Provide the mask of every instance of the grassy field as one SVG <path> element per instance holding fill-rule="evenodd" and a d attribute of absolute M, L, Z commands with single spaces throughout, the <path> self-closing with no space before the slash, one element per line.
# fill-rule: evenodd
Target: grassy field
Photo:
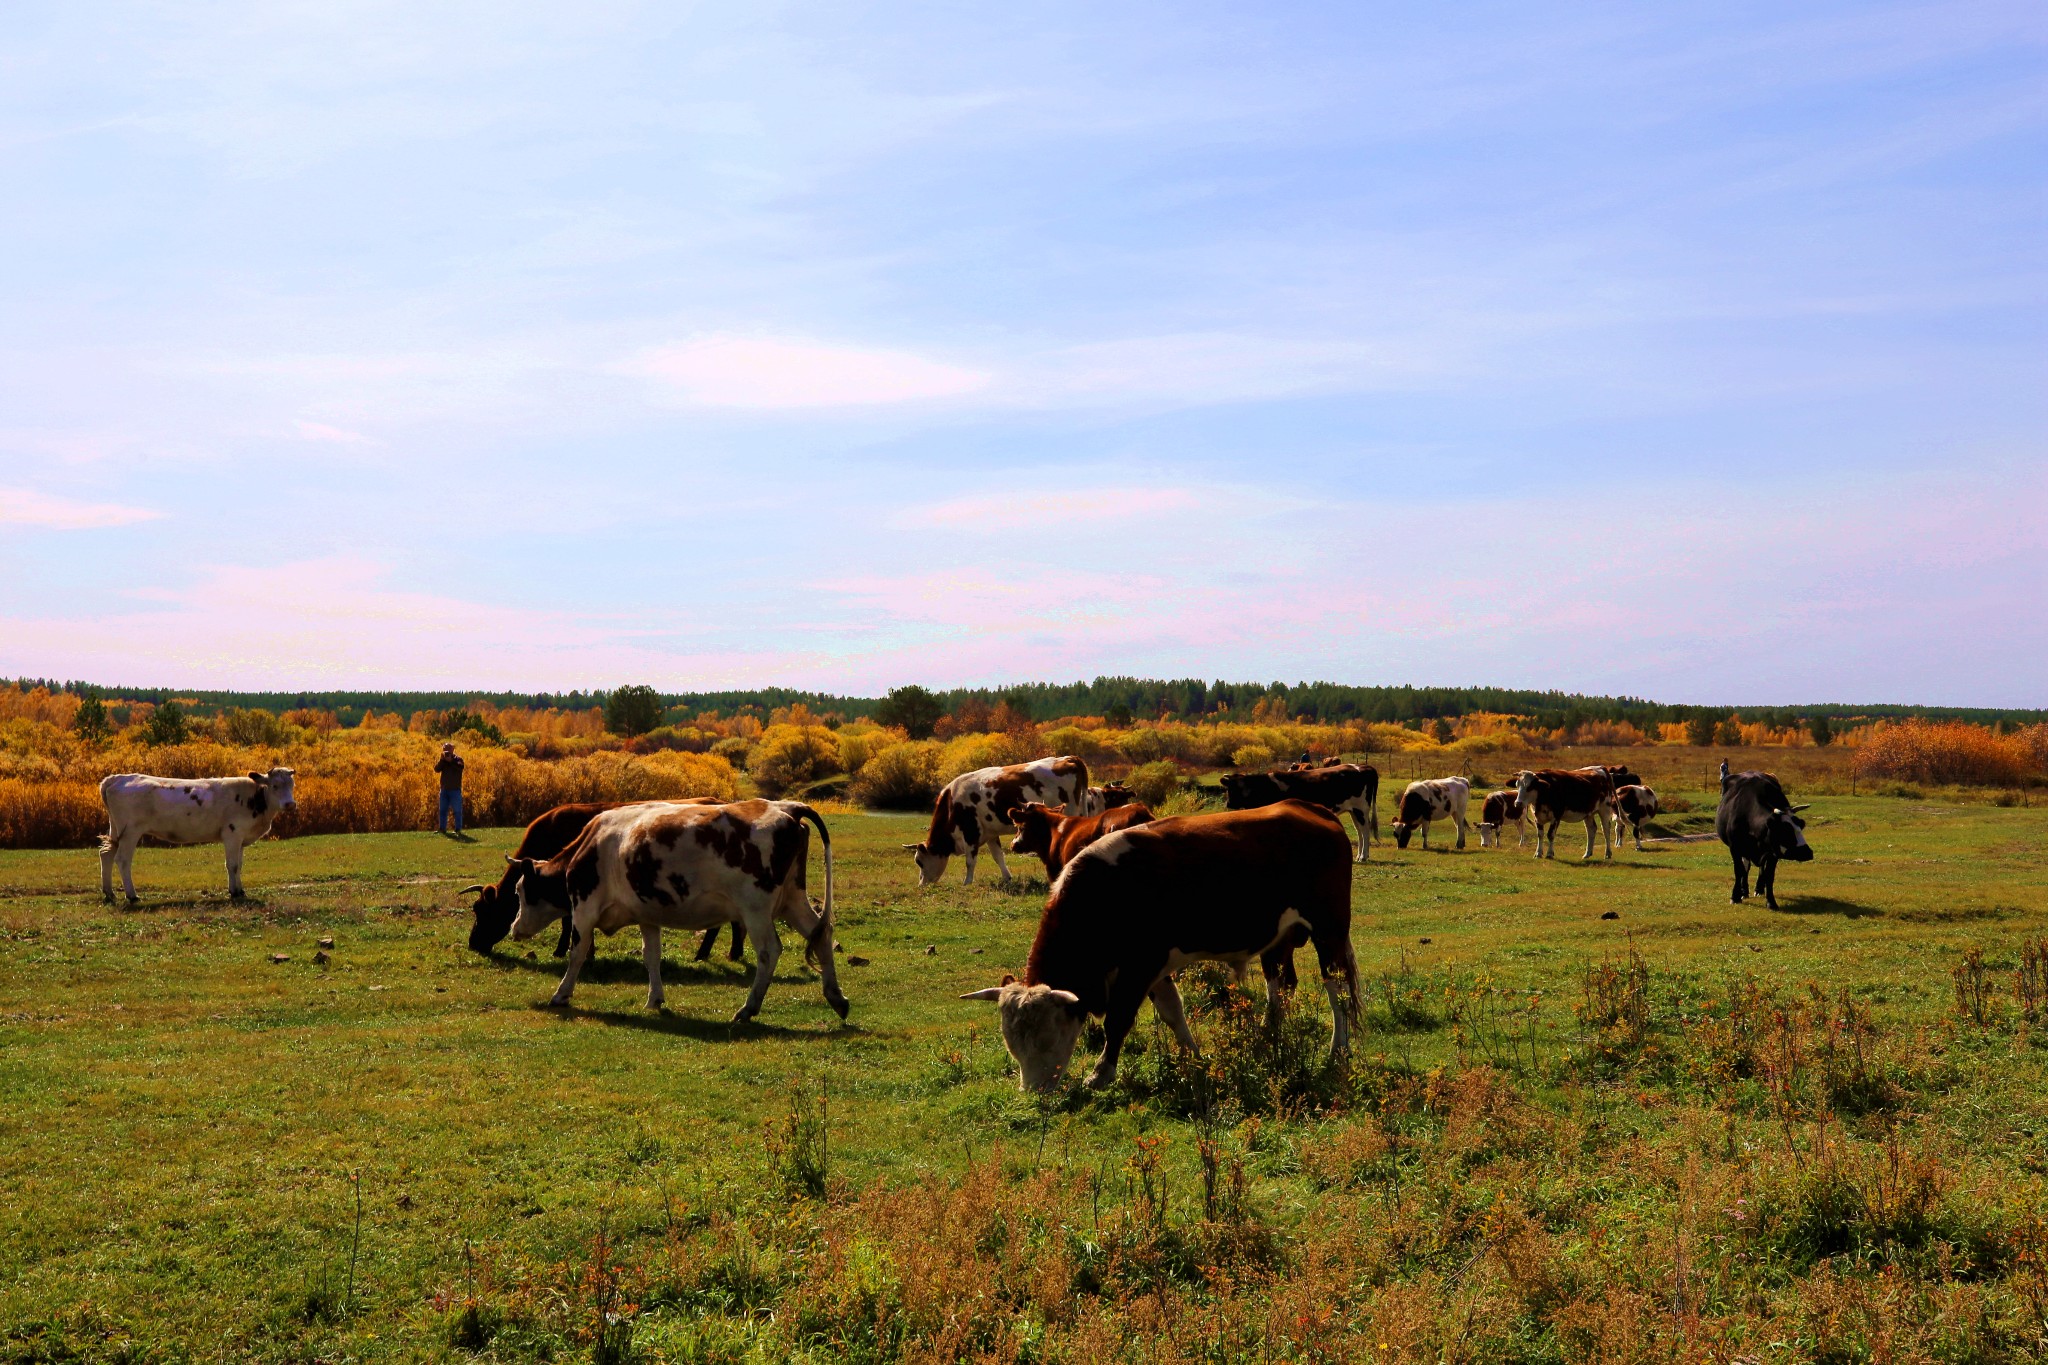
<path fill-rule="evenodd" d="M 260 844 L 247 855 L 248 905 L 227 904 L 218 849 L 142 851 L 137 910 L 101 906 L 90 852 L 0 852 L 0 1361 L 99 1359 L 873 1359 L 1954 1360 L 2039 1358 L 2043 1328 L 2041 1175 L 2048 1158 L 2035 945 L 2048 930 L 2048 813 L 1830 795 L 1809 811 L 1817 861 L 1783 871 L 1780 912 L 1727 904 L 1728 868 L 1718 843 L 1669 841 L 1592 866 L 1505 851 L 1379 850 L 1355 872 L 1355 936 L 1368 1005 L 1355 1065 L 1324 1069 L 1321 992 L 1307 991 L 1278 1043 L 1261 1040 L 1240 997 L 1211 980 L 1187 990 L 1207 1065 L 1177 1059 L 1146 1011 L 1119 1089 L 1043 1103 L 1018 1094 L 989 1009 L 954 998 L 1020 967 L 1045 887 L 914 887 L 908 816 L 838 815 L 839 931 L 852 1018 L 840 1027 L 792 951 L 756 1025 L 729 1028 L 747 977 L 670 936 L 667 1013 L 646 1013 L 637 941 L 605 941 L 566 1012 L 544 1007 L 559 973 L 545 942 L 471 955 L 458 887 L 493 874 L 516 832 L 316 837 Z M 1673 833 L 1710 825 L 1711 800 L 1697 789 Z"/>

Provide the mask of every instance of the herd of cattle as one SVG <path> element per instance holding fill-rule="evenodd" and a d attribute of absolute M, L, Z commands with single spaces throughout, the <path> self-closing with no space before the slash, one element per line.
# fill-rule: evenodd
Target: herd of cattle
<path fill-rule="evenodd" d="M 978 852 L 988 849 L 1005 883 L 1011 879 L 1002 848 L 1042 859 L 1051 888 L 1022 976 L 961 997 L 997 1003 L 1004 1040 L 1027 1089 L 1058 1085 L 1089 1016 L 1104 1018 L 1105 1047 L 1087 1083 L 1098 1088 L 1113 1081 L 1121 1047 L 1145 999 L 1184 1047 L 1194 1048 L 1173 974 L 1194 961 L 1224 962 L 1242 979 L 1256 958 L 1266 979 L 1269 1020 L 1295 985 L 1294 954 L 1312 944 L 1333 1010 L 1332 1055 L 1346 1051 L 1360 996 L 1350 934 L 1353 847 L 1339 816 L 1351 814 L 1361 863 L 1378 837 L 1377 771 L 1369 765 L 1308 760 L 1279 771 L 1224 777 L 1225 811 L 1159 819 L 1120 785 L 1090 786 L 1084 761 L 1066 756 L 964 773 L 938 793 L 925 840 L 908 845 L 921 886 L 938 883 L 952 857 L 962 857 L 970 884 Z M 550 1003 L 566 1005 L 598 934 L 640 928 L 651 1009 L 662 1005 L 661 930 L 705 931 L 696 956 L 706 958 L 721 927 L 729 930 L 734 961 L 750 941 L 756 957 L 752 987 L 735 1023 L 758 1014 L 781 952 L 778 921 L 796 930 L 837 1014 L 849 1013 L 835 970 L 833 858 L 830 833 L 820 813 L 798 800 L 691 800 L 561 805 L 532 822 L 495 885 L 475 884 L 469 947 L 487 955 L 507 936 L 526 941 L 560 920 L 565 973 Z M 242 898 L 241 851 L 295 803 L 290 768 L 233 778 L 178 780 L 123 773 L 101 783 L 110 829 L 101 842 L 102 894 L 112 901 L 115 864 L 133 903 L 132 856 L 141 839 L 225 845 L 231 896 Z M 1498 847 L 1505 827 L 1534 825 L 1538 857 L 1553 857 L 1558 825 L 1583 820 L 1590 860 L 1598 827 L 1613 858 L 1617 821 L 1640 839 L 1658 800 L 1625 766 L 1525 771 L 1481 803 L 1480 843 Z M 1772 910 L 1777 863 L 1812 859 L 1799 812 L 1770 773 L 1731 773 L 1724 761 L 1715 831 L 1734 859 L 1733 902 L 1749 896 L 1749 871 Z M 1392 828 L 1399 848 L 1448 819 L 1465 847 L 1470 780 L 1449 777 L 1411 782 L 1401 794 Z M 824 867 L 823 901 L 809 897 L 810 828 L 817 830 Z"/>

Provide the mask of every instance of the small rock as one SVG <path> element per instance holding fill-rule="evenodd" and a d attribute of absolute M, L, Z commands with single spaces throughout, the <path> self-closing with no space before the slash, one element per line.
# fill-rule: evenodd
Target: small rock
<path fill-rule="evenodd" d="M 322 949 L 332 950 L 335 946 L 335 938 L 331 935 L 324 935 L 318 941 L 318 947 Z"/>
<path fill-rule="evenodd" d="M 272 953 L 270 960 L 274 963 L 284 963 L 290 960 L 289 955 L 284 953 Z"/>
<path fill-rule="evenodd" d="M 384 985 L 374 985 L 367 987 L 370 992 L 380 992 L 389 989 Z"/>
<path fill-rule="evenodd" d="M 1609 910 L 1601 914 L 1600 918 L 1603 920 L 1618 920 L 1620 917 L 1617 911 Z"/>
<path fill-rule="evenodd" d="M 409 1194 L 402 1194 L 394 1201 L 396 1207 L 402 1210 L 409 1210 L 413 1205 L 413 1200 Z"/>
<path fill-rule="evenodd" d="M 1807 932 L 1817 935 L 1822 931 L 1818 928 L 1812 928 Z"/>
<path fill-rule="evenodd" d="M 327 965 L 330 961 L 329 955 L 325 950 L 316 952 L 312 961 L 317 965 Z"/>
<path fill-rule="evenodd" d="M 924 951 L 926 955 L 936 955 L 937 951 L 936 945 L 927 945 Z"/>
<path fill-rule="evenodd" d="M 1430 937 L 1425 936 L 1419 938 L 1418 942 L 1425 945 L 1429 944 L 1433 941 Z"/>
<path fill-rule="evenodd" d="M 985 949 L 977 947 L 969 950 L 970 955 L 980 955 L 984 953 Z"/>
<path fill-rule="evenodd" d="M 1756 953 L 1761 953 L 1763 949 L 1761 945 L 1751 944 L 1753 945 L 1748 945 L 1751 952 Z"/>
<path fill-rule="evenodd" d="M 869 959 L 865 957 L 856 955 L 849 955 L 845 958 L 848 966 L 862 966 L 869 965 Z"/>
<path fill-rule="evenodd" d="M 445 993 L 447 989 L 445 986 L 436 986 L 434 989 L 436 993 Z"/>

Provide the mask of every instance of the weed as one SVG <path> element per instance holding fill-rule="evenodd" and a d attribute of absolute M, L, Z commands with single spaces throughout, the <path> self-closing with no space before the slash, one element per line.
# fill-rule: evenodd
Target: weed
<path fill-rule="evenodd" d="M 787 1114 L 768 1123 L 763 1141 L 770 1169 L 781 1189 L 792 1197 L 818 1199 L 826 1197 L 829 1166 L 828 1106 L 822 1083 L 814 1090 L 801 1082 L 791 1088 Z"/>

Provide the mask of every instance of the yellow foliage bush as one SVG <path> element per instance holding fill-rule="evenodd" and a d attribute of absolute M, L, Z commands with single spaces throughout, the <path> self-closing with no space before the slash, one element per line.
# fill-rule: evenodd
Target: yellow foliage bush
<path fill-rule="evenodd" d="M 856 723 L 844 727 L 837 732 L 843 771 L 857 775 L 873 755 L 906 740 L 902 732 L 864 723 Z"/>
<path fill-rule="evenodd" d="M 2029 748 L 2020 736 L 2000 736 L 1987 729 L 1966 723 L 1911 720 L 1898 723 L 1880 723 L 1864 735 L 1855 760 L 1859 775 L 1939 784 L 2008 785 L 2022 781 L 2031 765 Z"/>
<path fill-rule="evenodd" d="M 939 776 L 941 755 L 947 746 L 936 740 L 899 742 L 873 754 L 861 768 L 852 785 L 850 794 L 860 805 L 882 809 L 928 809 L 942 784 Z"/>
<path fill-rule="evenodd" d="M 792 788 L 841 771 L 841 746 L 837 735 L 821 725 L 776 724 L 767 728 L 748 756 L 748 772 L 767 795 L 778 796 Z"/>
<path fill-rule="evenodd" d="M 946 741 L 938 763 L 938 778 L 941 785 L 962 774 L 982 768 L 1020 763 L 1045 756 L 1035 752 L 1030 744 L 1009 733 L 965 734 Z"/>
<path fill-rule="evenodd" d="M 1254 744 L 1246 744 L 1236 749 L 1230 756 L 1231 765 L 1243 770 L 1267 768 L 1273 765 L 1275 757 L 1272 750 L 1262 745 Z"/>

